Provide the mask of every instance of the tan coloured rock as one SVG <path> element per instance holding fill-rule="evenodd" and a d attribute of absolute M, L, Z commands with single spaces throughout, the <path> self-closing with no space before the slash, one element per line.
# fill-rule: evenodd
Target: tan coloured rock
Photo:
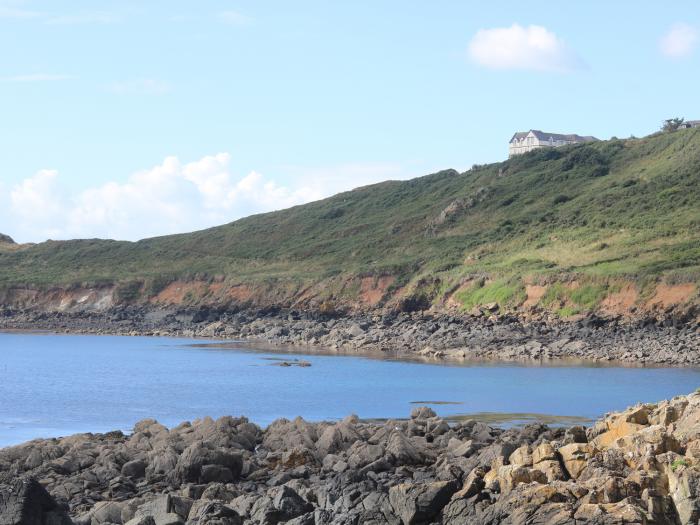
<path fill-rule="evenodd" d="M 673 462 L 668 475 L 669 493 L 674 503 L 680 521 L 683 525 L 690 524 L 696 524 L 700 522 L 700 470 Z"/>
<path fill-rule="evenodd" d="M 548 482 L 551 482 L 557 480 L 566 480 L 566 474 L 558 460 L 552 459 L 554 460 L 547 460 L 541 461 L 533 466 L 532 468 L 541 472 L 545 474 Z"/>
<path fill-rule="evenodd" d="M 475 495 L 483 489 L 485 485 L 484 478 L 484 471 L 479 467 L 475 467 L 469 474 L 465 480 L 462 489 L 461 489 L 453 495 L 453 499 L 460 498 L 468 498 Z"/>
<path fill-rule="evenodd" d="M 630 500 L 624 500 L 618 503 L 600 504 L 594 504 L 590 503 L 581 505 L 576 512 L 574 516 L 576 524 L 608 524 L 612 525 L 623 524 L 647 525 L 649 521 L 645 509 Z"/>
<path fill-rule="evenodd" d="M 547 478 L 543 472 L 533 469 L 516 465 L 506 465 L 498 469 L 498 474 L 497 479 L 499 483 L 500 490 L 502 494 L 507 494 L 513 490 L 518 484 L 537 482 L 543 484 L 547 482 Z"/>
<path fill-rule="evenodd" d="M 523 445 L 514 451 L 509 457 L 509 462 L 511 465 L 528 466 L 532 466 L 533 462 L 533 458 L 531 452 L 530 445 Z"/>
<path fill-rule="evenodd" d="M 587 465 L 587 462 L 591 455 L 593 450 L 592 446 L 589 444 L 573 443 L 559 448 L 558 452 L 568 473 L 572 478 L 576 479 Z"/>
<path fill-rule="evenodd" d="M 685 453 L 686 457 L 693 459 L 696 462 L 700 460 L 700 438 L 689 442 L 686 446 L 686 450 Z"/>
<path fill-rule="evenodd" d="M 672 425 L 673 429 L 672 432 L 674 436 L 681 441 L 691 441 L 700 439 L 700 393 L 696 392 L 686 397 L 687 404 L 684 409 L 681 416 Z"/>
<path fill-rule="evenodd" d="M 626 410 L 620 415 L 627 422 L 635 424 L 645 425 L 649 424 L 649 415 L 651 411 L 655 407 L 651 405 L 639 405 Z"/>
<path fill-rule="evenodd" d="M 608 448 L 612 446 L 617 446 L 616 442 L 621 438 L 631 435 L 645 428 L 645 426 L 640 424 L 632 423 L 626 421 L 622 418 L 617 419 L 608 423 L 608 430 L 605 432 L 599 435 L 592 441 L 595 446 L 600 449 Z"/>
<path fill-rule="evenodd" d="M 533 465 L 544 461 L 557 459 L 557 455 L 555 450 L 551 443 L 545 442 L 535 448 L 532 454 Z"/>

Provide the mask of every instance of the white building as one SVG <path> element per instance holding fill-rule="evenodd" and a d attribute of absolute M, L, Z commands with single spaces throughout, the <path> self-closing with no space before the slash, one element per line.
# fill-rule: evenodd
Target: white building
<path fill-rule="evenodd" d="M 679 127 L 679 129 L 698 128 L 700 127 L 700 120 L 691 120 L 689 121 L 684 121 Z"/>
<path fill-rule="evenodd" d="M 585 142 L 597 141 L 598 139 L 592 136 L 581 136 L 574 134 L 565 134 L 549 133 L 536 130 L 530 130 L 527 132 L 516 132 L 509 142 L 509 157 L 531 151 L 535 149 L 546 147 L 556 147 Z"/>

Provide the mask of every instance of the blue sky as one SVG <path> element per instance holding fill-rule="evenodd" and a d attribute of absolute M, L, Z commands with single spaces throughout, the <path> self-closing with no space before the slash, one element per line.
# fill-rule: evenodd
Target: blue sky
<path fill-rule="evenodd" d="M 512 132 L 531 128 L 599 136 L 642 136 L 658 129 L 661 120 L 675 115 L 700 119 L 697 91 L 700 84 L 700 8 L 695 1 L 641 3 L 629 1 L 558 4 L 513 2 L 325 1 L 80 1 L 0 0 L 0 109 L 0 149 L 4 165 L 0 179 L 0 230 L 22 241 L 91 236 L 132 239 L 205 227 L 252 213 L 298 204 L 373 181 L 417 176 L 444 168 L 466 169 L 473 164 L 504 159 Z"/>

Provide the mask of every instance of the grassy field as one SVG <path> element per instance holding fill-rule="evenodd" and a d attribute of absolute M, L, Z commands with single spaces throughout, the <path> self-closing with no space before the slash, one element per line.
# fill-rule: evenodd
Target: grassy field
<path fill-rule="evenodd" d="M 448 170 L 408 181 L 388 181 L 282 211 L 258 215 L 199 232 L 148 239 L 133 243 L 104 240 L 52 241 L 15 250 L 0 247 L 0 287 L 31 285 L 37 287 L 145 282 L 153 293 L 173 279 L 222 279 L 234 282 L 316 282 L 335 276 L 394 275 L 400 285 L 409 283 L 434 298 L 467 281 L 471 283 L 455 296 L 466 307 L 490 301 L 506 304 L 524 300 L 523 282 L 581 279 L 585 286 L 575 292 L 564 286 L 550 287 L 543 301 L 559 302 L 564 298 L 583 309 L 594 304 L 620 280 L 633 280 L 642 287 L 662 279 L 670 283 L 700 281 L 700 128 L 636 139 L 616 140 L 537 151 L 495 164 L 476 166 L 464 173 Z M 140 293 L 137 285 L 124 285 L 126 293 Z"/>

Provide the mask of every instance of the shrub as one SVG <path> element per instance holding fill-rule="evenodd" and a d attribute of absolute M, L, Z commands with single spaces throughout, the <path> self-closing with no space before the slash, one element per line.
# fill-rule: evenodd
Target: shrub
<path fill-rule="evenodd" d="M 118 302 L 123 302 L 128 303 L 136 301 L 139 298 L 143 284 L 141 281 L 135 280 L 120 283 L 115 290 L 115 297 Z"/>

